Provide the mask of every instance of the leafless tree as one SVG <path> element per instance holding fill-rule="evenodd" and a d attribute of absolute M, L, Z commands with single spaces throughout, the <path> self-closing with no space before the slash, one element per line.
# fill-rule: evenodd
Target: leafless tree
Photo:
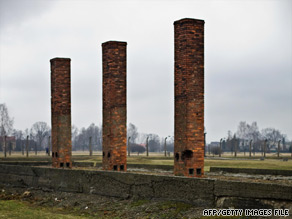
<path fill-rule="evenodd" d="M 3 146 L 6 147 L 5 136 L 9 135 L 12 132 L 13 128 L 13 118 L 10 118 L 9 114 L 8 109 L 5 103 L 1 104 L 0 105 L 0 132 L 3 142 Z M 6 148 L 3 148 L 5 152 L 5 158 L 6 156 Z"/>
<path fill-rule="evenodd" d="M 11 119 L 9 115 L 8 108 L 6 106 L 6 104 L 0 104 L 0 122 L 1 136 L 3 136 L 7 135 L 11 133 L 13 129 L 13 124 L 14 122 L 12 117 Z"/>
<path fill-rule="evenodd" d="M 284 135 L 278 130 L 274 128 L 266 128 L 261 131 L 261 133 L 263 138 L 268 140 L 269 144 L 267 144 L 271 147 L 276 147 L 278 141 L 283 139 Z"/>
<path fill-rule="evenodd" d="M 89 148 L 89 140 L 91 136 L 92 142 L 92 150 L 101 149 L 101 136 L 102 134 L 100 128 L 93 123 L 87 128 L 81 128 L 79 132 L 78 130 L 79 129 L 75 126 L 72 127 L 72 134 L 73 150 L 78 150 L 82 149 L 84 152 L 84 150 Z"/>
<path fill-rule="evenodd" d="M 134 143 L 135 143 L 138 136 L 139 135 L 138 130 L 138 129 L 134 124 L 130 123 L 129 123 L 127 131 L 127 136 L 130 137 L 131 137 L 131 142 Z"/>
<path fill-rule="evenodd" d="M 241 121 L 238 126 L 237 133 L 236 131 L 237 136 L 240 141 L 248 141 L 252 140 L 253 142 L 254 148 L 254 152 L 256 151 L 260 151 L 262 146 L 262 137 L 258 127 L 257 122 L 252 122 L 251 124 Z"/>
<path fill-rule="evenodd" d="M 48 126 L 46 122 L 37 122 L 33 124 L 31 129 L 31 133 L 33 137 L 36 141 L 39 148 L 42 148 L 42 143 L 43 141 L 49 134 L 50 127 Z"/>
<path fill-rule="evenodd" d="M 72 145 L 73 149 L 75 149 L 77 145 L 77 139 L 79 131 L 78 130 L 77 126 L 73 125 L 72 125 L 71 129 L 72 135 L 71 134 L 72 140 Z"/>
<path fill-rule="evenodd" d="M 23 131 L 14 129 L 13 132 L 14 137 L 15 135 L 16 143 L 16 150 L 21 151 L 22 151 L 24 136 L 24 135 Z"/>
<path fill-rule="evenodd" d="M 158 135 L 156 134 L 149 134 L 148 137 L 149 135 L 148 148 L 149 146 L 149 151 L 151 152 L 155 152 L 160 151 L 160 139 Z"/>
<path fill-rule="evenodd" d="M 238 138 L 246 140 L 250 140 L 251 139 L 255 142 L 257 142 L 261 137 L 257 123 L 258 122 L 252 122 L 252 124 L 247 124 L 249 123 L 243 122 L 241 121 L 238 126 L 237 132 L 236 133 Z"/>

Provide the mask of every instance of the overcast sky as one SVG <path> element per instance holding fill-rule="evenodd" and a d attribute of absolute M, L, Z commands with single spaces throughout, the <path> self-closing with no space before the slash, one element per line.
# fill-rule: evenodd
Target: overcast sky
<path fill-rule="evenodd" d="M 30 128 L 35 121 L 46 121 L 50 126 L 50 59 L 57 57 L 71 58 L 72 123 L 78 127 L 88 127 L 92 122 L 100 126 L 102 122 L 102 64 L 101 43 L 110 40 L 126 41 L 128 45 L 127 50 L 127 98 L 128 121 L 136 125 L 141 133 L 156 133 L 162 136 L 173 135 L 174 131 L 174 34 L 173 21 L 183 18 L 195 18 L 205 20 L 205 123 L 207 134 L 207 142 L 216 141 L 226 136 L 228 130 L 235 131 L 240 121 L 252 122 L 257 121 L 260 128 L 273 127 L 279 129 L 291 139 L 292 133 L 292 1 L 286 0 L 219 1 L 197 0 L 190 1 L 152 0 L 121 1 L 67 0 L 0 0 L 0 103 L 6 103 L 10 114 L 15 120 L 14 128 L 21 129 Z"/>

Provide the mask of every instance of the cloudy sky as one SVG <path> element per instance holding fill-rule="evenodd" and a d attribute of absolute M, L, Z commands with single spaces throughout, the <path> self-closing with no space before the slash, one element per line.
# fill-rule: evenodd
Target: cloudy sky
<path fill-rule="evenodd" d="M 101 43 L 110 40 L 126 41 L 128 45 L 127 50 L 127 68 L 128 122 L 133 122 L 141 133 L 156 133 L 162 136 L 173 135 L 174 129 L 174 21 L 186 17 L 205 20 L 205 123 L 207 134 L 207 142 L 216 141 L 226 136 L 229 129 L 235 132 L 240 121 L 252 122 L 257 121 L 260 128 L 273 127 L 279 129 L 291 139 L 292 133 L 292 1 L 287 0 L 219 1 L 204 0 L 200 1 L 174 0 L 119 0 L 72 0 L 0 0 L 0 103 L 6 103 L 15 122 L 14 127 L 23 130 L 30 127 L 35 121 L 44 121 L 50 124 L 50 59 L 56 57 L 71 57 L 72 122 L 78 127 L 86 127 L 93 123 L 102 125 L 102 70 Z"/>

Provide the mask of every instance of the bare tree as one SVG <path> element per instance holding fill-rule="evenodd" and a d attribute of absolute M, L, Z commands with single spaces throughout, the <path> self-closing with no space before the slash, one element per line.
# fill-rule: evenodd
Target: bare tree
<path fill-rule="evenodd" d="M 238 138 L 243 139 L 247 139 L 248 137 L 247 138 L 248 132 L 247 123 L 244 121 L 245 122 L 241 121 L 238 126 L 237 132 L 236 133 L 238 137 Z"/>
<path fill-rule="evenodd" d="M 283 138 L 284 136 L 280 131 L 274 128 L 266 128 L 261 131 L 263 138 L 268 140 L 269 142 L 269 147 L 273 147 L 276 148 L 277 146 L 277 142 Z M 267 148 L 270 149 L 272 148 Z"/>
<path fill-rule="evenodd" d="M 240 141 L 247 141 L 252 140 L 254 144 L 254 152 L 257 151 L 261 151 L 262 139 L 262 137 L 258 127 L 257 122 L 252 122 L 251 124 L 241 121 L 238 126 L 237 132 L 236 133 Z"/>
<path fill-rule="evenodd" d="M 73 150 L 78 150 L 82 149 L 84 151 L 85 149 L 89 149 L 89 140 L 91 136 L 92 144 L 92 149 L 93 151 L 99 149 L 101 149 L 101 136 L 102 134 L 100 128 L 93 123 L 87 128 L 81 128 L 79 132 L 77 127 L 73 125 L 72 130 L 72 134 Z"/>
<path fill-rule="evenodd" d="M 252 139 L 254 142 L 258 141 L 261 137 L 257 123 L 258 122 L 252 122 L 252 124 L 247 124 L 249 123 L 243 122 L 241 121 L 238 126 L 237 132 L 236 133 L 238 137 L 238 138 L 248 140 L 248 139 Z"/>
<path fill-rule="evenodd" d="M 48 126 L 46 122 L 37 122 L 32 125 L 31 132 L 32 135 L 35 139 L 37 143 L 36 147 L 39 146 L 39 148 L 42 148 L 42 143 L 43 141 L 49 134 L 50 127 Z"/>
<path fill-rule="evenodd" d="M 14 122 L 12 117 L 11 119 L 9 115 L 8 108 L 6 106 L 6 104 L 0 104 L 0 122 L 1 136 L 3 136 L 7 135 L 11 133 L 13 129 L 13 124 Z"/>
<path fill-rule="evenodd" d="M 72 135 L 71 134 L 72 138 L 72 148 L 75 149 L 76 149 L 78 138 L 78 134 L 79 132 L 77 126 L 73 125 L 72 125 L 71 129 Z"/>
<path fill-rule="evenodd" d="M 8 109 L 6 106 L 6 104 L 2 103 L 4 104 L 0 104 L 0 133 L 3 141 L 3 145 L 5 148 L 3 148 L 3 151 L 5 151 L 5 156 L 6 158 L 6 140 L 5 136 L 9 135 L 12 132 L 13 128 L 13 118 L 10 118 L 9 114 Z"/>
<path fill-rule="evenodd" d="M 88 140 L 91 136 L 92 138 L 92 150 L 97 150 L 98 148 L 99 142 L 100 144 L 99 140 L 101 137 L 101 133 L 99 127 L 97 126 L 93 123 L 87 128 L 86 132 L 87 138 Z"/>
<path fill-rule="evenodd" d="M 149 151 L 152 152 L 156 152 L 160 150 L 160 140 L 158 135 L 156 134 L 149 134 L 148 137 L 149 135 L 148 148 L 149 146 Z"/>
<path fill-rule="evenodd" d="M 15 135 L 16 145 L 15 144 L 16 148 L 14 148 L 18 151 L 22 151 L 22 149 L 23 143 L 22 145 L 24 138 L 24 134 L 22 130 L 18 130 L 14 129 L 13 132 L 14 137 Z"/>
<path fill-rule="evenodd" d="M 129 123 L 127 132 L 127 136 L 130 137 L 131 137 L 131 142 L 134 143 L 135 143 L 137 138 L 139 134 L 138 133 L 138 129 L 134 124 L 130 123 Z"/>

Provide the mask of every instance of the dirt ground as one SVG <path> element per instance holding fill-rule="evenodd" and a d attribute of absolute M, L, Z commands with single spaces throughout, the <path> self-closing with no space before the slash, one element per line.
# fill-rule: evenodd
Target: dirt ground
<path fill-rule="evenodd" d="M 104 197 L 96 195 L 92 195 L 77 193 L 56 192 L 31 189 L 5 187 L 1 186 L 0 189 L 0 200 L 18 200 L 24 202 L 31 207 L 43 207 L 59 213 L 68 214 L 79 216 L 83 216 L 91 218 L 199 218 L 202 216 L 203 208 L 198 208 L 186 203 L 156 200 L 137 200 L 131 199 L 125 200 L 112 197 Z"/>
<path fill-rule="evenodd" d="M 13 200 L 17 202 L 21 202 L 22 208 L 24 204 L 28 210 L 37 209 L 47 216 L 46 212 L 53 212 L 50 216 L 42 217 L 41 212 L 38 218 L 118 218 L 172 218 L 213 218 L 230 218 L 234 219 L 241 218 L 249 218 L 244 216 L 238 217 L 220 217 L 212 216 L 206 217 L 202 216 L 204 208 L 202 207 L 196 207 L 186 203 L 170 201 L 156 200 L 146 200 L 124 199 L 79 193 L 71 193 L 51 191 L 46 191 L 38 189 L 28 188 L 16 188 L 0 186 L 0 218 L 34 218 L 34 216 L 21 217 L 21 212 L 15 217 L 15 214 L 8 214 L 8 216 L 2 217 L 1 202 L 6 201 L 9 206 L 9 201 Z M 267 218 L 269 219 L 280 218 L 272 216 Z M 268 217 L 251 217 L 261 219 Z"/>

